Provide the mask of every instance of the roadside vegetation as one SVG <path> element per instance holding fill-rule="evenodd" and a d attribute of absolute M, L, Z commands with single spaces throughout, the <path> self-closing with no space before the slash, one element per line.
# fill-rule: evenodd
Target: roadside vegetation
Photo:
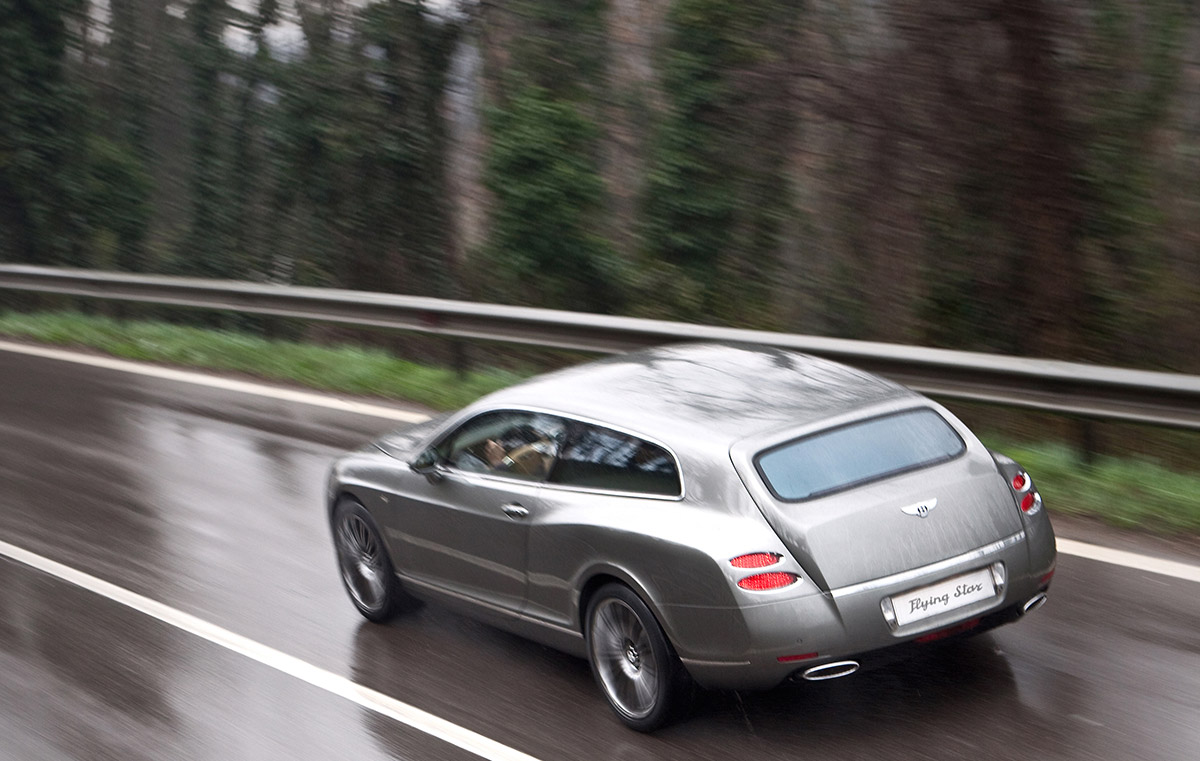
<path fill-rule="evenodd" d="M 1114 526 L 1168 534 L 1200 534 L 1200 474 L 1180 472 L 1169 468 L 1149 457 L 1117 457 L 1101 455 L 1088 459 L 1076 448 L 1057 442 L 1021 442 L 985 437 L 987 445 L 1014 458 L 1028 470 L 1052 512 L 1100 519 Z"/>
<path fill-rule="evenodd" d="M 510 385 L 523 376 L 517 372 L 494 369 L 471 370 L 461 374 L 451 369 L 398 359 L 384 350 L 350 345 L 320 346 L 288 340 L 273 340 L 238 331 L 208 329 L 161 322 L 122 320 L 64 312 L 25 314 L 10 312 L 0 314 L 0 335 L 71 347 L 93 349 L 121 358 L 228 372 L 243 373 L 270 380 L 290 382 L 321 390 L 405 400 L 441 410 L 458 408 L 491 391 Z"/>
<path fill-rule="evenodd" d="M 96 350 L 122 358 L 252 375 L 266 379 L 301 384 L 315 389 L 409 401 L 442 410 L 460 407 L 484 394 L 520 380 L 529 373 L 485 368 L 460 374 L 451 369 L 399 359 L 382 350 L 349 345 L 320 346 L 288 340 L 272 340 L 242 332 L 199 328 L 160 322 L 115 319 L 64 312 L 28 314 L 0 313 L 0 335 L 51 344 Z M 983 436 L 987 445 L 1017 459 L 1033 475 L 1052 512 L 1100 519 L 1115 526 L 1164 533 L 1200 535 L 1200 473 L 1180 472 L 1146 457 L 1085 456 L 1076 448 L 1053 441 L 1022 441 L 1008 436 Z"/>

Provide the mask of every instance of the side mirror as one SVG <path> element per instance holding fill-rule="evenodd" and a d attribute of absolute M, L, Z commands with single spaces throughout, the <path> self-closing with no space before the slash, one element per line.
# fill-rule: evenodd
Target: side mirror
<path fill-rule="evenodd" d="M 440 470 L 441 459 L 439 453 L 432 447 L 425 450 L 414 460 L 410 464 L 411 470 L 426 477 L 432 483 L 437 483 L 441 481 L 443 476 Z"/>

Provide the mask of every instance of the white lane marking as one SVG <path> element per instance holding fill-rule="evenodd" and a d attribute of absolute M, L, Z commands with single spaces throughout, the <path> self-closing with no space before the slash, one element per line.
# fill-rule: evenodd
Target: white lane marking
<path fill-rule="evenodd" d="M 427 415 L 382 406 L 343 400 L 319 394 L 295 391 L 264 385 L 139 363 L 60 350 L 0 341 L 0 350 L 10 351 L 205 386 L 389 419 L 415 423 L 427 420 Z M 1060 552 L 1134 569 L 1148 571 L 1191 581 L 1200 581 L 1200 567 L 1061 538 L 1056 541 Z"/>
<path fill-rule="evenodd" d="M 1163 559 L 1062 538 L 1056 540 L 1059 552 L 1138 570 L 1159 574 L 1194 582 L 1200 582 L 1200 567 L 1181 562 Z"/>
<path fill-rule="evenodd" d="M 531 756 L 427 712 L 263 644 L 171 607 L 65 565 L 0 540 L 0 554 L 18 562 L 99 595 L 350 701 L 363 708 L 401 723 L 489 761 L 540 761 Z"/>
<path fill-rule="evenodd" d="M 428 415 L 385 406 L 340 399 L 329 395 L 285 389 L 262 384 L 225 378 L 113 358 L 95 356 L 68 351 L 0 341 L 0 350 L 52 359 L 215 388 L 376 417 L 411 423 L 422 422 L 429 419 Z"/>

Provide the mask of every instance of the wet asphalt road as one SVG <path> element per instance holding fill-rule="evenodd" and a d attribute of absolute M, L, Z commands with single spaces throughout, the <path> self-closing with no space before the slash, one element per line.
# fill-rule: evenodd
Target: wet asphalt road
<path fill-rule="evenodd" d="M 362 622 L 340 588 L 321 504 L 326 467 L 341 448 L 355 446 L 393 426 L 384 420 L 0 351 L 0 539 L 162 602 L 428 711 L 540 759 L 991 759 L 1195 759 L 1200 757 L 1200 584 L 1061 554 L 1049 605 L 1021 622 L 967 641 L 933 648 L 916 660 L 826 684 L 789 686 L 765 694 L 702 694 L 691 719 L 646 737 L 619 726 L 593 685 L 586 664 L 430 605 L 383 627 Z M 259 663 L 28 567 L 0 557 L 0 759 L 470 759 L 472 755 Z M 1059 522 L 1059 534 L 1085 539 L 1081 528 Z"/>

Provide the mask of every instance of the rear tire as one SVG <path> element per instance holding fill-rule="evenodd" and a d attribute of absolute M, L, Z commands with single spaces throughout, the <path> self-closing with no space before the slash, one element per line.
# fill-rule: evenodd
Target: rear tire
<path fill-rule="evenodd" d="M 350 497 L 343 497 L 336 505 L 330 520 L 342 583 L 355 606 L 364 617 L 374 622 L 384 622 L 394 617 L 405 606 L 406 598 L 377 524 L 362 504 Z"/>
<path fill-rule="evenodd" d="M 586 632 L 589 660 L 598 685 L 616 714 L 630 728 L 644 732 L 653 731 L 674 718 L 690 691 L 690 678 L 648 606 L 629 588 L 613 582 L 599 589 L 589 603 L 586 618 Z"/>

